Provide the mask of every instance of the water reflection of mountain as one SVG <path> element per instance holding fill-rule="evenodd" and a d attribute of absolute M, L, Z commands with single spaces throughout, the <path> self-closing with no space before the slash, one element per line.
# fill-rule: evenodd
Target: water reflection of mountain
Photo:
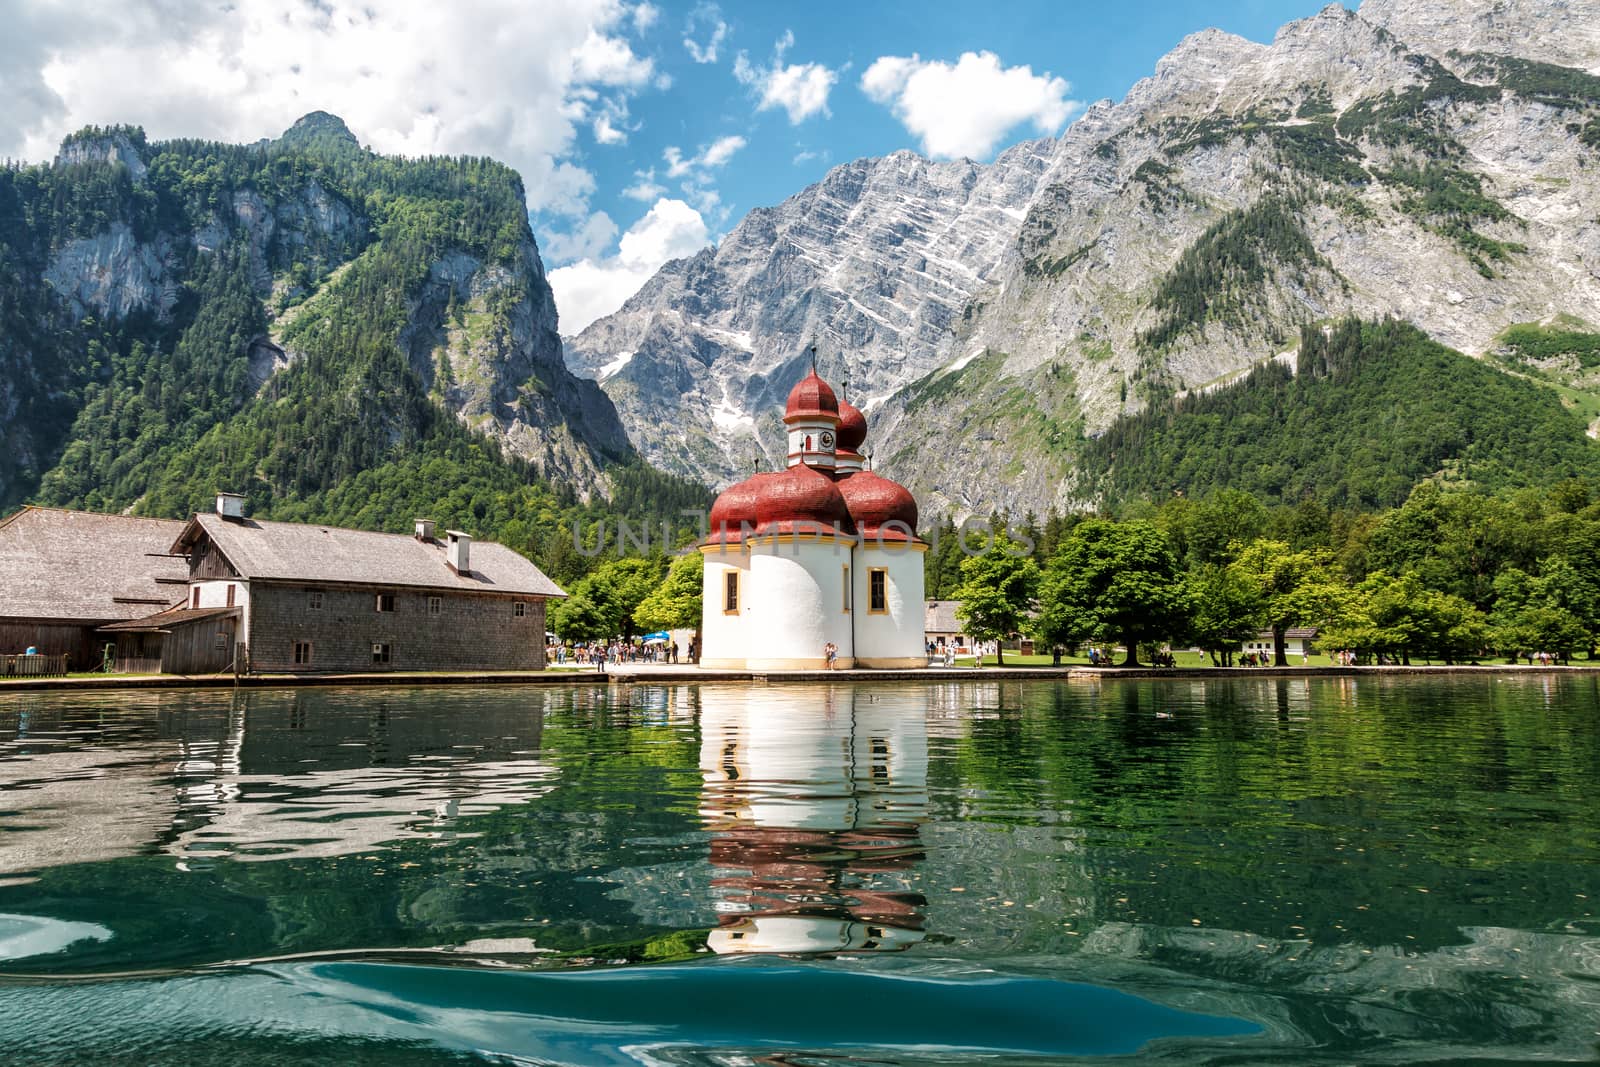
<path fill-rule="evenodd" d="M 920 828 L 927 815 L 927 699 L 923 690 L 870 690 L 833 686 L 789 690 L 707 689 L 701 697 L 701 816 L 711 835 L 712 892 L 719 923 L 707 940 L 716 953 L 832 953 L 900 950 L 924 938 L 924 899 L 918 867 L 925 857 Z"/>

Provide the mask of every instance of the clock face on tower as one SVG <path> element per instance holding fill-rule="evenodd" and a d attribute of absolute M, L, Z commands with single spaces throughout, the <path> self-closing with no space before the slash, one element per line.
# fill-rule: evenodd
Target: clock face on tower
<path fill-rule="evenodd" d="M 834 437 L 831 432 L 825 431 L 820 434 L 819 441 L 821 449 L 828 449 L 833 447 L 834 443 Z"/>

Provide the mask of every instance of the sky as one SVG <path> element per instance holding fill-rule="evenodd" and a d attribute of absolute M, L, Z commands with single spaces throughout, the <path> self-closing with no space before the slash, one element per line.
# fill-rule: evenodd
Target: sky
<path fill-rule="evenodd" d="M 780 203 L 842 162 L 908 148 L 934 158 L 987 160 L 1021 139 L 1058 134 L 1094 100 L 1121 97 L 1187 34 L 1212 26 L 1267 42 L 1283 23 L 1315 13 L 1319 0 L 1136 0 L 1090 4 L 1067 0 L 815 0 L 811 2 L 674 0 L 0 0 L 0 158 L 50 160 L 63 136 L 87 124 L 142 125 L 150 138 L 201 137 L 244 143 L 277 135 L 307 111 L 325 110 L 341 116 L 364 144 L 385 154 L 486 154 L 517 167 L 524 179 L 532 222 L 568 336 L 619 307 L 661 264 L 719 240 L 752 208 Z"/>

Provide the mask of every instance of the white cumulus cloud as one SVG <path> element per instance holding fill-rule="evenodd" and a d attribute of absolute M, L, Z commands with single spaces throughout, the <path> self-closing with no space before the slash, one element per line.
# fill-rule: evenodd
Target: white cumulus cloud
<path fill-rule="evenodd" d="M 657 182 L 654 167 L 644 171 L 634 171 L 635 183 L 623 189 L 622 195 L 629 198 L 643 202 L 651 202 L 659 198 L 667 191 L 665 187 Z"/>
<path fill-rule="evenodd" d="M 507 162 L 522 172 L 532 209 L 585 217 L 594 178 L 571 158 L 577 129 L 590 123 L 601 140 L 623 133 L 618 114 L 595 110 L 597 90 L 616 98 L 648 90 L 662 78 L 650 58 L 635 52 L 625 37 L 652 17 L 618 0 L 563 0 L 558 4 L 513 3 L 506 0 L 387 0 L 382 5 L 361 0 L 87 0 L 69 5 L 50 0 L 8 0 L 0 48 L 0 156 L 36 160 L 51 158 L 61 137 L 84 124 L 142 124 L 153 139 L 187 136 L 241 142 L 276 136 L 307 111 L 326 110 L 343 117 L 359 139 L 382 153 L 487 155 Z"/>
<path fill-rule="evenodd" d="M 1028 65 L 1004 68 L 995 53 L 963 53 L 956 63 L 923 60 L 918 56 L 883 56 L 874 61 L 863 74 L 859 86 L 874 101 L 888 106 L 909 132 L 919 137 L 925 153 L 936 158 L 988 158 L 1010 130 L 1029 122 L 1041 134 L 1054 134 L 1083 105 L 1067 98 L 1071 85 L 1047 72 L 1036 76 Z"/>
<path fill-rule="evenodd" d="M 647 2 L 636 5 L 631 12 L 631 16 L 635 32 L 642 34 L 648 31 L 658 20 L 660 16 L 660 8 L 651 3 Z"/>
<path fill-rule="evenodd" d="M 729 25 L 723 20 L 719 7 L 714 3 L 701 2 L 692 9 L 686 21 L 683 44 L 693 60 L 700 65 L 718 61 L 721 45 L 729 33 Z M 703 31 L 708 33 L 703 43 L 695 39 L 696 33 Z"/>
<path fill-rule="evenodd" d="M 604 210 L 591 215 L 575 230 L 565 233 L 553 232 L 547 233 L 540 238 L 542 258 L 554 264 L 601 256 L 616 237 L 619 228 Z"/>
<path fill-rule="evenodd" d="M 608 256 L 592 256 L 549 272 L 548 279 L 555 295 L 562 333 L 572 336 L 596 320 L 617 310 L 667 261 L 693 254 L 709 243 L 709 233 L 701 214 L 683 200 L 662 198 L 621 237 L 616 253 Z"/>
<path fill-rule="evenodd" d="M 769 66 L 759 67 L 752 64 L 743 51 L 736 58 L 733 70 L 736 79 L 756 92 L 758 112 L 780 107 L 786 112 L 792 126 L 815 114 L 831 115 L 827 108 L 828 97 L 839 73 L 819 63 L 787 64 L 783 62 L 785 54 L 794 42 L 793 32 L 786 30 L 775 46 L 773 60 Z"/>
<path fill-rule="evenodd" d="M 714 219 L 719 227 L 726 221 L 731 209 L 724 206 L 714 184 L 713 171 L 726 165 L 733 156 L 747 144 L 746 138 L 738 135 L 726 135 L 702 147 L 694 156 L 685 157 L 679 146 L 668 146 L 663 152 L 666 178 L 678 180 L 680 193 L 701 213 Z"/>
<path fill-rule="evenodd" d="M 737 135 L 729 135 L 720 138 L 705 146 L 693 157 L 684 157 L 679 146 L 668 146 L 662 154 L 667 165 L 666 174 L 670 179 L 688 176 L 703 178 L 708 170 L 724 166 L 738 150 L 742 149 L 748 143 L 744 137 Z"/>

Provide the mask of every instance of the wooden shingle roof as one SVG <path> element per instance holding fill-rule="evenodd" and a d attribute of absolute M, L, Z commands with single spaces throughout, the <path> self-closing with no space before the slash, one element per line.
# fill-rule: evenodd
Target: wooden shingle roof
<path fill-rule="evenodd" d="M 123 633 L 166 632 L 175 627 L 195 622 L 227 617 L 238 617 L 241 613 L 238 607 L 189 608 L 180 606 L 143 618 L 109 624 L 99 628 L 100 632 Z"/>
<path fill-rule="evenodd" d="M 185 525 L 180 521 L 104 514 L 28 506 L 0 523 L 0 617 L 102 622 L 146 616 L 183 600 L 187 594 L 188 562 L 169 555 L 172 542 Z"/>
<path fill-rule="evenodd" d="M 253 519 L 226 520 L 215 514 L 200 514 L 191 519 L 172 544 L 173 551 L 184 551 L 203 536 L 209 538 L 244 579 L 320 583 L 340 583 L 558 597 L 566 594 L 528 559 L 499 543 L 474 541 L 470 546 L 469 571 L 459 576 L 449 567 L 443 542 L 421 541 L 409 535 L 381 533 L 312 524 L 272 522 Z"/>

